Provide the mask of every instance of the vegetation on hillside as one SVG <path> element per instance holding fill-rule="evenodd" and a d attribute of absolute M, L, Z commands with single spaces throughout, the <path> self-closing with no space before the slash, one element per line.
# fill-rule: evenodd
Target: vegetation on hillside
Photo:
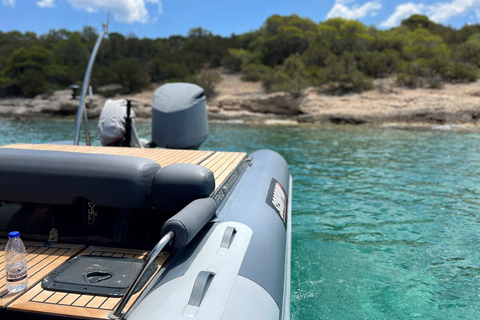
<path fill-rule="evenodd" d="M 401 26 L 387 30 L 380 30 L 372 26 L 368 27 L 358 21 L 336 18 L 318 23 L 296 15 L 286 16 L 273 15 L 269 18 L 259 30 L 244 34 L 221 37 L 201 28 L 192 29 L 187 36 L 173 36 L 155 39 L 139 39 L 133 35 L 109 34 L 99 51 L 91 83 L 95 87 L 114 83 L 120 84 L 122 93 L 133 93 L 148 87 L 152 82 L 159 83 L 178 81 L 194 82 L 206 87 L 209 94 L 213 93 L 214 87 L 221 77 L 213 69 L 223 67 L 231 71 L 242 72 L 246 81 L 262 81 L 267 91 L 287 91 L 294 97 L 299 97 L 307 86 L 320 86 L 334 93 L 357 92 L 373 88 L 373 79 L 394 76 L 400 86 L 440 88 L 445 82 L 461 82 L 474 81 L 479 77 L 480 55 L 480 25 L 466 25 L 459 30 L 432 22 L 426 16 L 414 15 L 402 22 Z M 46 34 L 38 36 L 34 33 L 0 32 L 0 96 L 32 96 L 81 83 L 90 53 L 97 37 L 96 29 L 86 27 L 80 32 L 72 32 L 65 30 L 52 30 Z"/>

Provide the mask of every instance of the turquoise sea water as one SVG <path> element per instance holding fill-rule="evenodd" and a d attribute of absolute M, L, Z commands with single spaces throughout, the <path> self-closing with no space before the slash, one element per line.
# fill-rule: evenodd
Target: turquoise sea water
<path fill-rule="evenodd" d="M 283 155 L 289 164 L 294 180 L 293 199 L 292 288 L 291 319 L 480 319 L 480 133 L 425 130 L 401 130 L 347 126 L 315 127 L 287 127 L 211 124 L 209 139 L 201 148 L 250 152 L 262 148 L 274 149 Z M 16 121 L 0 120 L 0 144 L 19 142 L 40 142 L 73 138 L 73 123 L 64 121 Z M 149 138 L 149 123 L 138 123 L 140 135 Z"/>

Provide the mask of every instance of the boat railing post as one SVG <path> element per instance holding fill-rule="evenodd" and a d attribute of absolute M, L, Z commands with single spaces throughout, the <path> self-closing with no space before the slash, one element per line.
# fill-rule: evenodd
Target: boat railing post
<path fill-rule="evenodd" d="M 84 78 L 82 88 L 82 92 L 77 113 L 75 132 L 74 145 L 79 145 L 80 141 L 80 134 L 82 118 L 84 119 L 86 137 L 86 141 L 87 145 L 90 145 L 90 139 L 88 130 L 88 126 L 87 113 L 85 109 L 85 100 L 89 86 L 90 78 L 96 56 L 100 47 L 102 41 L 104 37 L 108 32 L 108 15 L 107 17 L 107 24 L 103 24 L 103 30 L 98 37 L 91 55 L 86 72 Z"/>
<path fill-rule="evenodd" d="M 91 145 L 90 140 L 89 130 L 88 125 L 88 118 L 86 108 L 84 108 L 83 114 L 83 118 L 85 131 L 86 145 L 90 146 Z"/>
<path fill-rule="evenodd" d="M 145 273 L 149 267 L 153 262 L 164 247 L 175 237 L 175 233 L 173 231 L 170 231 L 166 234 L 165 234 L 150 253 L 145 262 L 142 268 L 138 273 L 135 279 L 129 287 L 115 309 L 108 315 L 109 319 L 114 320 L 122 319 L 124 315 L 123 310 L 132 296 L 135 289 Z"/>

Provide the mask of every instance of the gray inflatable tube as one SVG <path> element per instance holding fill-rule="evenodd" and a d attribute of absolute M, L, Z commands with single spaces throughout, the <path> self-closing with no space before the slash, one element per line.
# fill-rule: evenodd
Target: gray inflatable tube
<path fill-rule="evenodd" d="M 233 320 L 246 319 L 251 320 L 290 319 L 290 253 L 291 219 L 291 177 L 285 160 L 277 153 L 267 150 L 261 150 L 250 155 L 253 159 L 250 166 L 243 173 L 218 209 L 216 216 L 189 244 L 178 252 L 142 301 L 136 304 L 127 315 L 128 319 L 138 320 L 159 319 L 216 319 Z"/>

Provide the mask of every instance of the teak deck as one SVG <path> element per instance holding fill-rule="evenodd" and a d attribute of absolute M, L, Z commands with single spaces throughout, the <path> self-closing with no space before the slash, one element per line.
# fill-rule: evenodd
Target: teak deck
<path fill-rule="evenodd" d="M 86 246 L 80 245 L 75 245 L 57 244 L 50 246 L 45 246 L 41 243 L 31 242 L 26 241 L 24 244 L 27 254 L 27 263 L 29 276 L 28 285 L 29 290 L 37 282 L 41 280 L 52 271 L 73 256 L 81 251 Z M 22 293 L 14 294 L 10 293 L 6 290 L 5 267 L 5 260 L 4 251 L 7 240 L 0 240 L 0 295 L 0 307 L 4 307 L 20 296 Z"/>
<path fill-rule="evenodd" d="M 28 290 L 17 294 L 9 294 L 3 286 L 1 307 L 7 306 L 7 318 L 9 311 L 43 314 L 47 317 L 52 316 L 68 317 L 90 319 L 108 319 L 108 315 L 115 307 L 120 300 L 120 297 L 109 297 L 68 293 L 44 290 L 41 286 L 41 280 L 48 274 L 54 270 L 69 258 L 74 256 L 85 246 L 77 245 L 57 244 L 46 248 L 41 243 L 25 242 L 27 253 L 29 276 L 29 285 Z M 90 246 L 78 255 L 98 255 L 142 259 L 147 255 L 148 251 L 129 249 L 111 248 Z M 159 266 L 150 280 L 154 278 L 169 255 L 168 253 L 160 253 L 156 261 Z M 146 284 L 141 291 L 133 295 L 125 310 L 129 309 L 148 284 Z M 0 240 L 2 248 L 1 254 L 3 259 L 5 240 Z M 2 274 L 4 278 L 4 264 L 2 264 Z M 5 281 L 3 277 L 0 281 Z"/>
<path fill-rule="evenodd" d="M 99 154 L 140 157 L 149 159 L 154 161 L 163 167 L 177 163 L 184 163 L 201 165 L 209 169 L 213 172 L 215 178 L 216 190 L 221 187 L 230 174 L 237 168 L 246 157 L 247 153 L 235 152 L 222 152 L 189 150 L 161 149 L 115 147 L 105 147 L 87 146 L 65 145 L 31 144 L 13 144 L 0 147 L 3 148 L 10 148 L 34 150 L 42 150 Z"/>

